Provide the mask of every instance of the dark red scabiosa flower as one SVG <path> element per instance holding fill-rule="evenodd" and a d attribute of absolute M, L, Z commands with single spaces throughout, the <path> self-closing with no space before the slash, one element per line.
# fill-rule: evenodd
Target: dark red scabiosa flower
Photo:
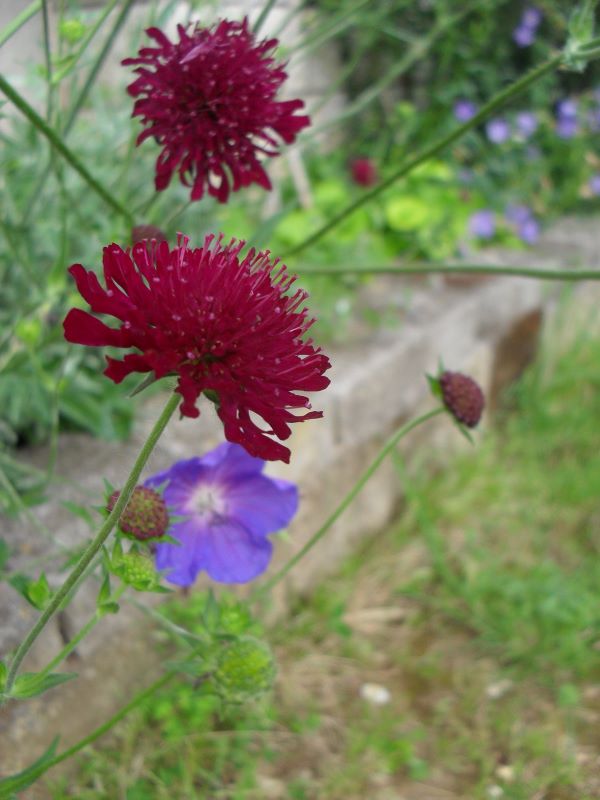
<path fill-rule="evenodd" d="M 365 187 L 369 187 L 377 183 L 378 179 L 378 172 L 375 164 L 370 158 L 357 158 L 352 161 L 350 165 L 352 177 L 355 183 Z"/>
<path fill-rule="evenodd" d="M 188 239 L 183 236 L 172 250 L 166 242 L 139 242 L 129 252 L 114 243 L 104 248 L 103 264 L 106 289 L 102 287 L 96 275 L 78 263 L 69 269 L 81 294 L 95 313 L 109 314 L 121 321 L 119 328 L 111 328 L 84 310 L 71 308 L 63 324 L 67 341 L 93 346 L 109 345 L 139 350 L 119 360 L 107 357 L 106 375 L 118 384 L 131 372 L 153 372 L 156 379 L 169 375 L 178 375 L 177 390 L 183 398 L 180 410 L 184 416 L 195 417 L 200 415 L 195 403 L 202 392 L 215 402 L 228 441 L 240 444 L 252 455 L 263 459 L 289 461 L 290 450 L 269 437 L 285 440 L 291 434 L 289 423 L 322 416 L 322 412 L 310 411 L 296 417 L 289 409 L 310 409 L 309 400 L 296 391 L 322 391 L 330 382 L 323 374 L 330 366 L 329 359 L 304 336 L 314 321 L 302 305 L 308 295 L 301 289 L 288 293 L 296 278 L 266 252 L 241 254 L 245 243 L 234 240 L 224 247 L 221 239 L 209 235 L 201 248 L 188 249 Z M 266 422 L 266 430 L 256 423 L 257 416 Z"/>
<path fill-rule="evenodd" d="M 166 504 L 161 495 L 153 489 L 145 486 L 136 486 L 133 491 L 119 519 L 119 526 L 124 533 L 140 541 L 145 541 L 160 538 L 164 536 L 169 526 L 169 518 Z M 120 494 L 118 490 L 111 494 L 107 503 L 107 511 L 111 512 Z"/>
<path fill-rule="evenodd" d="M 287 75 L 282 65 L 270 55 L 278 43 L 277 39 L 256 41 L 245 19 L 242 23 L 224 20 L 210 28 L 178 26 L 179 42 L 171 42 L 159 28 L 149 28 L 146 34 L 156 42 L 156 47 L 142 47 L 137 57 L 123 60 L 123 65 L 136 65 L 138 76 L 128 87 L 128 93 L 136 99 L 132 115 L 141 117 L 144 129 L 137 139 L 137 145 L 152 136 L 162 148 L 156 164 L 155 189 L 162 190 L 167 187 L 176 169 L 183 184 L 192 187 L 191 200 L 199 200 L 206 192 L 225 203 L 231 191 L 256 183 L 270 190 L 271 184 L 260 158 L 279 155 L 280 142 L 291 144 L 300 130 L 309 124 L 309 117 L 294 114 L 305 105 L 300 99 L 277 102 L 276 96 Z"/>
<path fill-rule="evenodd" d="M 456 372 L 445 371 L 438 377 L 444 404 L 448 410 L 458 422 L 472 428 L 476 427 L 481 418 L 485 402 L 483 392 L 477 383 L 469 376 Z"/>

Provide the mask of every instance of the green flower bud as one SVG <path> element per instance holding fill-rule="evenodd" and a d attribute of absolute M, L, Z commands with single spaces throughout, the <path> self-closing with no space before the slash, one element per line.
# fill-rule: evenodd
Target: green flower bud
<path fill-rule="evenodd" d="M 252 617 L 247 607 L 240 603 L 235 603 L 231 605 L 221 606 L 220 613 L 220 626 L 223 633 L 234 635 L 239 635 L 247 631 L 252 623 Z"/>
<path fill-rule="evenodd" d="M 159 584 L 160 578 L 151 559 L 141 553 L 133 552 L 122 554 L 113 565 L 114 572 L 127 584 L 138 591 L 154 591 Z"/>
<path fill-rule="evenodd" d="M 82 39 L 86 32 L 86 25 L 79 20 L 75 19 L 66 19 L 61 22 L 59 28 L 59 35 L 70 44 L 75 44 Z"/>
<path fill-rule="evenodd" d="M 240 703 L 253 698 L 273 687 L 276 671 L 276 665 L 270 649 L 267 644 L 250 636 L 245 636 L 227 645 L 218 656 L 216 669 L 213 676 L 217 690 L 224 700 Z"/>

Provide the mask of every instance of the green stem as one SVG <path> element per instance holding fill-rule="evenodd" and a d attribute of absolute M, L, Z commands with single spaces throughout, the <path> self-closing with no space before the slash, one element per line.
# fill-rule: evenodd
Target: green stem
<path fill-rule="evenodd" d="M 166 685 L 177 674 L 174 672 L 167 672 L 143 691 L 139 693 L 127 704 L 108 720 L 78 742 L 53 758 L 40 764 L 36 770 L 29 773 L 28 777 L 32 782 L 42 776 L 46 771 L 69 758 L 97 740 L 124 718 L 129 713 Z M 3 780 L 0 788 L 6 792 L 10 792 L 12 788 L 11 783 L 11 776 Z M 12 780 L 18 780 L 18 776 L 13 776 Z M 7 796 L 2 793 L 2 797 Z"/>
<path fill-rule="evenodd" d="M 32 17 L 38 12 L 42 6 L 42 0 L 35 0 L 30 5 L 8 23 L 0 32 L 0 47 L 7 41 Z"/>
<path fill-rule="evenodd" d="M 301 549 L 273 576 L 256 590 L 251 599 L 258 599 L 274 588 L 290 571 L 322 538 L 360 492 L 390 452 L 392 452 L 402 438 L 414 429 L 437 415 L 448 412 L 444 407 L 438 407 L 433 410 L 403 425 L 388 439 L 375 458 L 363 473 L 352 488 L 323 524 Z"/>
<path fill-rule="evenodd" d="M 340 276 L 374 274 L 405 275 L 448 274 L 503 276 L 510 276 L 546 280 L 569 281 L 600 280 L 600 269 L 594 270 L 571 269 L 561 270 L 517 266 L 467 265 L 448 265 L 424 263 L 416 263 L 409 266 L 400 265 L 346 266 L 332 268 L 324 266 L 306 267 L 299 266 L 294 269 L 301 276 L 319 275 L 336 275 Z"/>
<path fill-rule="evenodd" d="M 62 649 L 43 669 L 40 673 L 40 677 L 48 675 L 51 672 L 66 659 L 95 626 L 105 615 L 98 608 L 87 622 L 67 643 Z M 117 602 L 125 591 L 127 587 L 124 583 L 109 597 L 109 602 Z"/>
<path fill-rule="evenodd" d="M 5 694 L 9 695 L 22 661 L 41 632 L 97 554 L 115 526 L 126 504 L 151 453 L 181 399 L 177 394 L 173 393 L 143 445 L 113 509 L 94 538 L 87 547 L 63 584 L 54 594 L 50 602 L 24 640 L 15 651 L 6 680 Z"/>
<path fill-rule="evenodd" d="M 103 8 L 101 13 L 98 17 L 93 26 L 89 28 L 77 51 L 65 66 L 61 69 L 57 71 L 53 78 L 53 84 L 57 85 L 73 70 L 84 53 L 97 32 L 104 23 L 106 19 L 113 10 L 117 4 L 118 0 L 112 0 Z"/>
<path fill-rule="evenodd" d="M 267 0 L 260 13 L 253 27 L 253 33 L 257 36 L 261 28 L 275 4 L 276 0 Z"/>
<path fill-rule="evenodd" d="M 478 125 L 491 114 L 544 75 L 555 69 L 563 59 L 563 54 L 559 53 L 543 63 L 500 92 L 481 108 L 471 119 L 406 162 L 395 172 L 372 189 L 363 193 L 358 198 L 311 235 L 283 255 L 288 256 L 302 251 L 314 243 L 338 225 L 345 219 L 401 178 L 405 176 L 421 164 L 437 155 L 464 134 Z"/>
<path fill-rule="evenodd" d="M 47 124 L 27 102 L 11 85 L 4 77 L 0 74 L 0 89 L 34 126 L 48 139 L 51 144 L 63 157 L 84 179 L 93 190 L 110 206 L 131 225 L 133 221 L 130 212 L 116 200 L 112 194 L 89 173 L 87 169 L 79 159 L 67 146 L 54 129 Z"/>
<path fill-rule="evenodd" d="M 362 111 L 379 97 L 386 88 L 411 68 L 419 59 L 423 58 L 441 36 L 448 30 L 473 11 L 476 6 L 473 4 L 464 8 L 458 13 L 452 16 L 443 18 L 436 22 L 428 34 L 411 43 L 401 59 L 391 66 L 380 79 L 370 86 L 351 102 L 332 120 L 310 129 L 303 139 L 304 141 L 320 134 Z"/>

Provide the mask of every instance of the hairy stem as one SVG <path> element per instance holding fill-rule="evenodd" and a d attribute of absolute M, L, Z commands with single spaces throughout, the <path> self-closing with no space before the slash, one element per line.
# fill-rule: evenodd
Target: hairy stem
<path fill-rule="evenodd" d="M 177 394 L 173 393 L 142 447 L 113 509 L 94 538 L 82 554 L 64 583 L 54 594 L 50 602 L 24 640 L 17 649 L 12 659 L 7 677 L 4 692 L 9 695 L 22 661 L 41 632 L 59 608 L 97 554 L 115 526 L 127 502 L 150 455 L 178 404 L 180 399 Z"/>
<path fill-rule="evenodd" d="M 421 424 L 442 413 L 448 413 L 444 407 L 439 407 L 401 426 L 385 443 L 375 458 L 363 473 L 355 484 L 323 524 L 300 550 L 272 577 L 259 587 L 250 599 L 257 600 L 273 589 L 290 571 L 323 537 L 360 492 L 388 455 L 397 445 L 401 439 Z"/>

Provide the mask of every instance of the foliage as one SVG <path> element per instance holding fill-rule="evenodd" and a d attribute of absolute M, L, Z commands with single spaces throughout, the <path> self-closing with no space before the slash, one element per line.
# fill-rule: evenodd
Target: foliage
<path fill-rule="evenodd" d="M 114 743 L 81 760 L 77 778 L 53 788 L 53 797 L 97 799 L 121 791 L 131 798 L 183 797 L 192 792 L 250 800 L 264 792 L 264 776 L 274 776 L 282 797 L 337 799 L 373 795 L 376 790 L 410 793 L 411 787 L 434 788 L 442 785 L 459 796 L 487 800 L 496 786 L 511 800 L 525 800 L 541 792 L 554 800 L 591 800 L 594 794 L 595 725 L 598 629 L 596 535 L 598 483 L 597 429 L 600 344 L 597 334 L 583 336 L 588 320 L 573 324 L 574 303 L 569 303 L 563 314 L 570 331 L 550 335 L 539 359 L 504 400 L 507 411 L 475 446 L 452 460 L 433 479 L 422 458 L 400 473 L 409 498 L 398 524 L 346 562 L 339 574 L 295 606 L 287 624 L 268 631 L 281 665 L 276 703 L 241 708 L 234 718 L 220 716 L 213 702 L 184 685 L 165 690 L 151 707 L 116 731 Z M 165 613 L 176 624 L 193 625 L 205 613 L 205 596 L 192 595 L 171 603 Z M 389 705 L 370 706 L 358 697 L 359 686 L 366 680 L 381 681 L 392 693 Z M 135 777 L 129 773 L 134 742 L 139 765 Z"/>

